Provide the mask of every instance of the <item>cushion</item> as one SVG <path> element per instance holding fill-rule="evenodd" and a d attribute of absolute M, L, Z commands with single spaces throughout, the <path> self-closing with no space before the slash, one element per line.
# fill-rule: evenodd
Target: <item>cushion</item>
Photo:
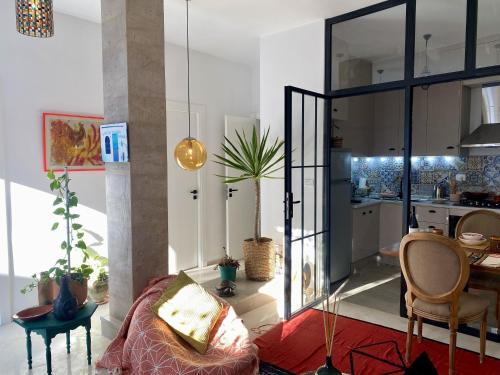
<path fill-rule="evenodd" d="M 223 305 L 213 296 L 183 272 L 181 271 L 174 282 L 165 290 L 160 298 L 152 307 L 154 312 L 163 320 L 182 338 L 197 351 L 202 354 L 206 353 L 209 343 L 211 332 L 218 320 L 220 315 L 223 310 Z"/>
<path fill-rule="evenodd" d="M 461 319 L 477 315 L 484 311 L 489 306 L 489 301 L 469 293 L 462 293 L 459 300 L 458 318 Z M 413 302 L 413 308 L 418 311 L 422 311 L 427 313 L 444 317 L 449 317 L 450 313 L 450 304 L 446 303 L 438 304 L 426 302 L 417 298 L 415 298 Z M 408 292 L 405 297 L 408 301 Z"/>

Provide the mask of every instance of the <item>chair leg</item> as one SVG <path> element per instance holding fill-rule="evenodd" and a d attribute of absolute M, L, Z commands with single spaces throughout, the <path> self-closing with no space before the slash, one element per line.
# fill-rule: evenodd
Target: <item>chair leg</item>
<path fill-rule="evenodd" d="M 497 333 L 500 333 L 500 291 L 497 291 L 496 306 L 496 310 L 497 328 Z"/>
<path fill-rule="evenodd" d="M 418 329 L 418 334 L 417 339 L 418 337 L 418 342 L 421 343 L 422 341 L 423 322 L 423 318 L 420 316 L 418 316 L 417 319 L 418 326 L 417 331 Z"/>
<path fill-rule="evenodd" d="M 415 320 L 414 316 L 410 316 L 408 319 L 408 328 L 407 332 L 406 349 L 406 353 L 405 360 L 408 365 L 411 361 L 412 340 L 414 331 L 414 320 Z"/>
<path fill-rule="evenodd" d="M 480 363 L 483 363 L 485 354 L 486 344 L 487 323 L 488 310 L 486 309 L 485 313 L 484 313 L 480 328 Z"/>
<path fill-rule="evenodd" d="M 449 375 L 454 375 L 455 373 L 455 360 L 456 340 L 456 335 L 457 335 L 456 331 L 456 327 L 450 325 L 450 330 L 449 351 Z"/>

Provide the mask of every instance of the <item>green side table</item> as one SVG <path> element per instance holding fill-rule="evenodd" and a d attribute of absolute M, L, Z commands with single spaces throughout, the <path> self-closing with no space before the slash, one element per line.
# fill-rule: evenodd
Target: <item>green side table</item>
<path fill-rule="evenodd" d="M 26 335 L 27 360 L 29 369 L 32 369 L 32 354 L 31 333 L 34 332 L 43 337 L 46 348 L 46 358 L 47 374 L 52 375 L 51 356 L 51 341 L 57 334 L 66 333 L 66 347 L 67 353 L 70 353 L 70 331 L 81 326 L 85 327 L 86 331 L 87 357 L 88 365 L 91 365 L 91 338 L 90 334 L 91 326 L 91 318 L 97 307 L 95 303 L 89 301 L 84 307 L 79 310 L 75 318 L 69 321 L 61 321 L 56 319 L 53 313 L 49 313 L 46 317 L 36 321 L 26 322 L 19 319 L 13 319 L 13 321 L 25 329 Z"/>

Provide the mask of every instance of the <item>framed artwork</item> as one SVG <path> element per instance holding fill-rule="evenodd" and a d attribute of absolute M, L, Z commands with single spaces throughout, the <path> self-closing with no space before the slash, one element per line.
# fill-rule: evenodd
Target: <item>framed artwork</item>
<path fill-rule="evenodd" d="M 44 170 L 62 171 L 66 165 L 72 171 L 87 171 L 104 170 L 104 163 L 101 157 L 101 151 L 100 126 L 103 121 L 103 117 L 73 115 L 69 114 L 43 113 L 43 152 Z"/>

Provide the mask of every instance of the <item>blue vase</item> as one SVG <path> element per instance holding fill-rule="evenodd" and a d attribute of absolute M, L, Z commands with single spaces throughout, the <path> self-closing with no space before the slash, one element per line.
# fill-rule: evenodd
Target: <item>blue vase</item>
<path fill-rule="evenodd" d="M 236 281 L 236 273 L 237 269 L 236 267 L 226 266 L 219 266 L 220 274 L 221 281 L 227 280 L 232 282 Z"/>
<path fill-rule="evenodd" d="M 59 294 L 54 301 L 53 306 L 53 312 L 56 318 L 63 321 L 72 320 L 76 315 L 78 311 L 78 302 L 71 292 L 69 288 L 70 276 L 64 276 L 61 278 L 61 282 Z"/>

